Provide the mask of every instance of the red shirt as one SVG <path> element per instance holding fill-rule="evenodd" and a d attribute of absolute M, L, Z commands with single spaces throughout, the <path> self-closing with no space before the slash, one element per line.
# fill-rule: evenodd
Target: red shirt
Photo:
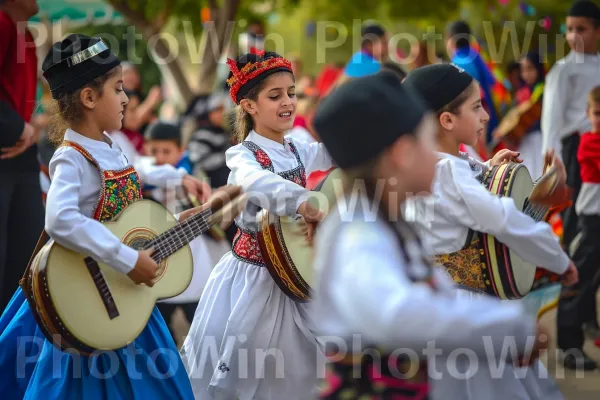
<path fill-rule="evenodd" d="M 8 15 L 0 11 L 0 99 L 8 103 L 19 115 L 26 122 L 30 122 L 36 102 L 37 76 L 38 69 L 36 52 L 33 38 L 28 30 L 25 35 L 18 33 L 16 24 Z M 16 158 L 0 161 L 0 171 L 15 170 L 34 170 L 39 171 L 39 165 L 36 158 L 37 151 L 35 146 L 33 146 L 24 153 Z M 3 136 L 7 132 L 0 132 Z"/>
<path fill-rule="evenodd" d="M 591 183 L 600 184 L 600 134 L 590 133 L 581 134 L 580 138 L 580 142 L 577 155 L 577 158 L 580 164 L 580 171 L 582 183 Z"/>

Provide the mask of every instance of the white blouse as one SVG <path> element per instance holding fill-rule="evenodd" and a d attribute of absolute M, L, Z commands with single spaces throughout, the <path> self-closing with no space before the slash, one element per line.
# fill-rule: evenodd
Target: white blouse
<path fill-rule="evenodd" d="M 475 178 L 481 171 L 481 164 L 444 153 L 438 153 L 441 159 L 437 164 L 432 196 L 414 197 L 408 201 L 404 210 L 405 218 L 415 225 L 424 239 L 426 249 L 433 255 L 449 254 L 458 251 L 465 246 L 469 228 L 481 232 L 492 234 L 518 254 L 524 260 L 559 274 L 565 273 L 570 261 L 561 247 L 549 224 L 542 222 L 537 222 L 516 208 L 514 201 L 510 198 L 493 195 Z M 477 164 L 472 169 L 471 164 Z"/>
<path fill-rule="evenodd" d="M 362 344 L 382 346 L 389 349 L 408 348 L 415 350 L 420 356 L 430 341 L 435 341 L 436 348 L 445 351 L 441 356 L 448 356 L 448 351 L 466 347 L 481 355 L 485 355 L 484 340 L 490 340 L 495 354 L 499 354 L 504 337 L 514 337 L 519 348 L 523 349 L 528 336 L 535 333 L 535 322 L 525 316 L 520 304 L 513 302 L 502 302 L 491 297 L 472 299 L 457 297 L 453 283 L 441 267 L 434 267 L 433 287 L 421 281 L 429 269 L 423 263 L 424 254 L 415 240 L 406 240 L 406 249 L 411 261 L 406 263 L 397 236 L 389 225 L 380 219 L 375 219 L 362 205 L 347 211 L 338 205 L 339 212 L 331 212 L 320 226 L 315 241 L 315 268 L 317 277 L 311 311 L 320 334 L 335 338 L 350 339 L 359 334 Z M 416 284 L 410 277 L 418 278 Z"/>
<path fill-rule="evenodd" d="M 590 130 L 591 125 L 586 114 L 588 93 L 596 86 L 600 84 L 600 54 L 585 54 L 571 51 L 566 57 L 556 62 L 548 74 L 545 81 L 541 124 L 543 139 L 541 153 L 549 149 L 555 149 L 561 158 L 561 139 L 575 132 L 584 133 Z"/>
<path fill-rule="evenodd" d="M 229 148 L 226 152 L 226 162 L 231 171 L 228 180 L 228 184 L 240 185 L 245 193 L 249 194 L 249 200 L 245 208 L 235 221 L 238 226 L 253 231 L 257 230 L 255 218 L 259 207 L 267 210 L 279 216 L 296 216 L 299 205 L 308 199 L 309 191 L 303 187 L 276 174 L 299 167 L 298 162 L 289 145 L 277 142 L 260 135 L 253 130 L 246 140 L 254 143 L 267 154 L 273 165 L 274 173 L 262 168 L 250 149 L 241 144 Z M 305 169 L 307 177 L 313 171 L 327 170 L 332 167 L 333 162 L 322 143 L 308 143 L 297 141 L 292 137 L 291 141 L 295 145 Z"/>
<path fill-rule="evenodd" d="M 138 252 L 125 245 L 102 224 L 92 218 L 101 192 L 101 179 L 97 168 L 75 149 L 64 146 L 58 148 L 50 161 L 49 168 L 51 182 L 47 197 L 45 229 L 49 236 L 59 244 L 111 266 L 125 274 L 131 271 L 137 262 Z M 89 152 L 104 170 L 121 170 L 129 166 L 129 162 L 116 144 L 90 139 L 69 129 L 65 135 L 65 139 L 79 144 Z M 183 173 L 170 166 L 157 167 L 149 166 L 137 171 L 141 181 L 150 184 L 161 187 L 182 182 Z M 109 142 L 110 138 L 106 135 Z"/>

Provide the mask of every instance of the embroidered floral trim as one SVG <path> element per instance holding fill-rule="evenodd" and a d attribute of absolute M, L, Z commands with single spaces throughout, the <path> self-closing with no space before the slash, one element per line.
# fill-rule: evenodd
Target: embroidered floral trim
<path fill-rule="evenodd" d="M 427 362 L 421 362 L 417 365 L 413 364 L 410 359 L 395 359 L 385 355 L 375 366 L 370 356 L 363 357 L 357 355 L 353 357 L 348 356 L 346 359 L 328 363 L 326 368 L 325 379 L 321 387 L 320 399 L 332 400 L 337 399 L 403 399 L 424 400 L 428 398 L 429 388 L 427 376 Z M 356 371 L 361 372 L 357 377 Z M 398 372 L 404 376 L 397 376 Z"/>
<path fill-rule="evenodd" d="M 64 141 L 60 146 L 67 146 L 73 148 L 81 154 L 92 164 L 97 168 L 100 174 L 101 182 L 101 190 L 96 204 L 94 210 L 93 218 L 101 222 L 113 220 L 116 216 L 130 204 L 142 198 L 141 186 L 139 176 L 132 166 L 128 166 L 121 170 L 103 170 L 95 159 L 87 150 L 77 143 L 70 141 Z"/>
<path fill-rule="evenodd" d="M 98 221 L 107 221 L 111 220 L 129 205 L 142 198 L 141 186 L 138 174 L 132 166 L 125 170 L 117 172 L 111 171 L 104 171 L 104 193 L 102 203 L 96 210 L 96 214 Z"/>
<path fill-rule="evenodd" d="M 238 228 L 238 230 L 234 238 L 232 249 L 233 255 L 240 260 L 248 263 L 260 266 L 265 266 L 260 249 L 258 239 L 256 233 L 245 229 Z"/>
<path fill-rule="evenodd" d="M 274 172 L 273 164 L 269 157 L 264 150 L 262 150 L 259 146 L 254 143 L 250 141 L 245 141 L 241 143 L 252 152 L 255 158 L 262 168 L 271 171 L 269 172 Z"/>
<path fill-rule="evenodd" d="M 234 103 L 238 105 L 237 95 L 242 86 L 264 73 L 270 70 L 278 68 L 286 68 L 292 71 L 292 67 L 290 62 L 282 57 L 278 57 L 252 63 L 251 61 L 239 70 L 237 66 L 237 61 L 231 59 L 227 59 L 227 63 L 229 66 L 233 76 L 227 80 L 227 83 L 230 87 L 230 96 Z M 264 51 L 256 51 L 252 52 L 260 57 L 264 56 Z"/>

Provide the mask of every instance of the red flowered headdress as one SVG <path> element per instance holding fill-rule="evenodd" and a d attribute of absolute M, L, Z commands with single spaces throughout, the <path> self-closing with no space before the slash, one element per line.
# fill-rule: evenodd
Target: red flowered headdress
<path fill-rule="evenodd" d="M 291 63 L 287 60 L 276 53 L 272 52 L 266 52 L 251 47 L 250 53 L 240 57 L 237 61 L 229 59 L 227 61 L 231 71 L 230 76 L 227 82 L 230 88 L 230 97 L 237 105 L 245 95 L 257 84 L 268 76 L 277 72 L 288 72 L 293 73 Z"/>

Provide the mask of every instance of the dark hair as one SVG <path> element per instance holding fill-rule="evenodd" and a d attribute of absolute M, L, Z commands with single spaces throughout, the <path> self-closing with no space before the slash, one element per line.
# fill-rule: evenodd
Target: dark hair
<path fill-rule="evenodd" d="M 447 30 L 447 34 L 454 39 L 456 48 L 461 49 L 470 47 L 470 42 L 471 30 L 469 26 L 465 21 L 460 20 L 454 22 L 450 24 Z M 459 36 L 456 38 L 454 37 Z"/>
<path fill-rule="evenodd" d="M 368 24 L 363 26 L 361 30 L 361 47 L 365 47 L 368 44 L 373 42 L 373 38 L 381 39 L 385 36 L 386 32 L 382 26 L 378 24 Z"/>
<path fill-rule="evenodd" d="M 517 61 L 513 61 L 509 63 L 507 67 L 507 73 L 510 74 L 514 72 L 515 71 L 520 71 L 520 65 Z"/>
<path fill-rule="evenodd" d="M 383 153 L 378 156 L 358 166 L 344 170 L 343 179 L 342 181 L 345 193 L 349 193 L 352 189 L 353 185 L 356 180 L 365 182 L 366 195 L 369 202 L 374 202 L 377 191 L 377 178 L 375 175 L 378 164 Z M 389 210 L 389 205 L 383 205 L 380 203 L 376 206 L 380 219 L 389 226 L 397 238 L 405 263 L 410 263 L 417 260 L 411 260 L 406 243 L 409 238 L 406 234 L 416 241 L 422 250 L 422 243 L 420 238 L 416 231 L 403 219 L 400 209 L 398 209 L 398 223 L 393 222 Z M 424 257 L 421 261 L 428 267 L 432 267 L 431 262 Z"/>
<path fill-rule="evenodd" d="M 145 140 L 147 143 L 158 142 L 171 142 L 177 145 L 177 147 L 181 147 L 181 142 L 182 144 L 181 138 L 159 138 L 155 139 L 153 138 L 149 138 Z"/>
<path fill-rule="evenodd" d="M 236 143 L 240 143 L 245 140 L 254 127 L 254 122 L 252 116 L 244 110 L 241 104 L 238 104 L 235 109 L 233 125 L 233 135 Z M 260 92 L 263 90 L 269 80 L 273 77 L 282 73 L 290 73 L 288 72 L 277 72 L 260 81 L 248 91 L 248 93 L 243 96 L 243 98 L 256 101 Z"/>
<path fill-rule="evenodd" d="M 544 81 L 545 77 L 545 72 L 543 64 L 540 57 L 539 53 L 535 52 L 527 52 L 522 58 L 526 59 L 534 66 L 537 71 L 538 75 L 537 79 L 536 84 Z"/>
<path fill-rule="evenodd" d="M 84 109 L 81 102 L 80 97 L 81 92 L 86 88 L 90 88 L 96 92 L 99 96 L 103 96 L 103 88 L 107 81 L 117 73 L 119 67 L 115 67 L 103 75 L 99 76 L 82 87 L 73 92 L 61 94 L 58 99 L 52 101 L 51 110 L 52 119 L 50 124 L 51 128 L 48 134 L 48 138 L 53 144 L 58 145 L 63 141 L 66 129 L 75 124 L 79 123 L 84 116 Z"/>
<path fill-rule="evenodd" d="M 455 98 L 436 112 L 438 118 L 443 112 L 449 112 L 456 115 L 460 115 L 460 108 L 471 95 L 477 87 L 477 81 L 473 80 L 469 86 L 465 89 Z"/>

